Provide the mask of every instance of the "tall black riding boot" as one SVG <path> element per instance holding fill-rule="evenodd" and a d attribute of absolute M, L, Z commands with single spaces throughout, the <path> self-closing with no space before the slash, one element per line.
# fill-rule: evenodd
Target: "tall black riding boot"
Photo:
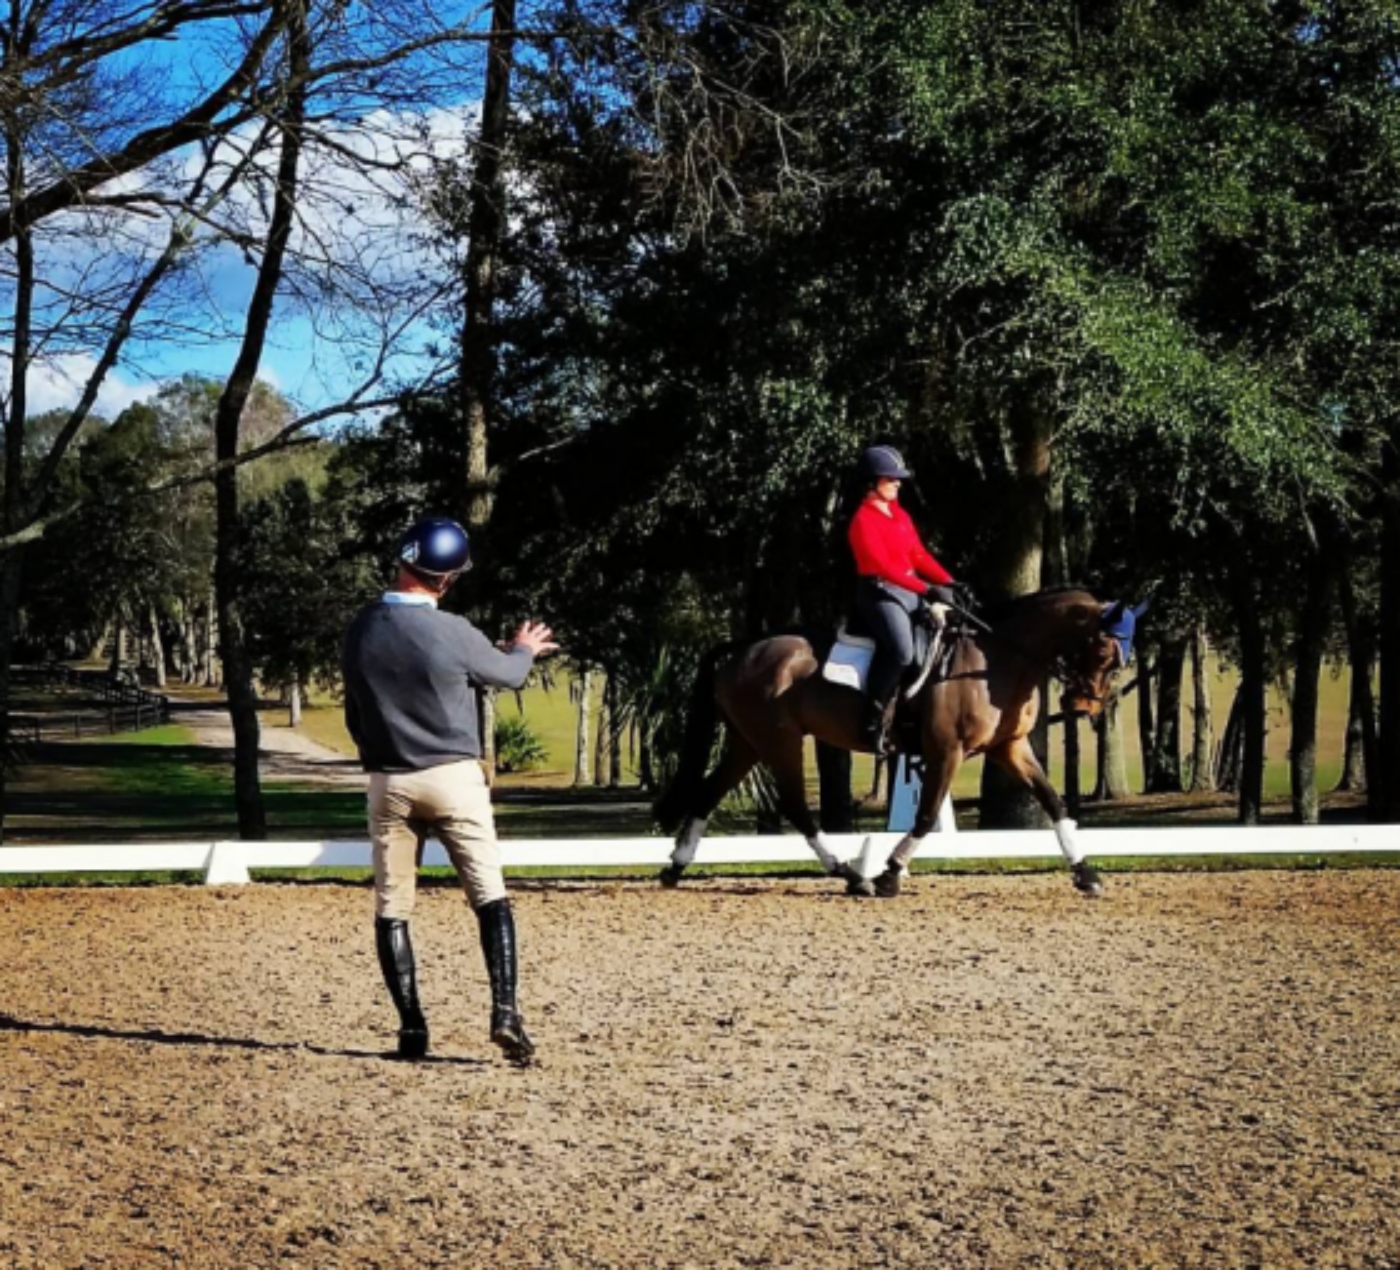
<path fill-rule="evenodd" d="M 491 1040 L 501 1048 L 508 1060 L 518 1066 L 529 1066 L 536 1051 L 526 1031 L 516 1000 L 517 980 L 517 954 L 515 924 L 509 900 L 504 898 L 481 906 L 476 912 L 480 925 L 481 941 L 492 992 Z"/>
<path fill-rule="evenodd" d="M 872 698 L 866 702 L 866 712 L 862 727 L 862 743 L 870 748 L 871 752 L 878 757 L 888 754 L 891 749 L 888 736 L 890 709 L 890 702 Z"/>
<path fill-rule="evenodd" d="M 400 1017 L 398 1052 L 400 1057 L 411 1059 L 423 1058 L 427 1053 L 429 1045 L 428 1027 L 418 999 L 415 962 L 407 921 L 401 919 L 378 917 L 375 923 L 376 946 L 382 972 L 391 997 Z"/>

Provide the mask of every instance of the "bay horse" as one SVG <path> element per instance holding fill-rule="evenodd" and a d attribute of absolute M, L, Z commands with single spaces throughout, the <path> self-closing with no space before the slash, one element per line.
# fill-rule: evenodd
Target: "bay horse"
<path fill-rule="evenodd" d="M 827 681 L 821 674 L 822 657 L 811 640 L 787 633 L 711 654 L 698 675 L 677 773 L 653 809 L 660 826 L 677 835 L 670 862 L 659 877 L 664 886 L 675 886 L 695 856 L 711 814 L 759 762 L 768 766 L 775 779 L 780 812 L 800 831 L 827 873 L 846 880 L 850 894 L 897 896 L 906 866 L 928 835 L 962 761 L 983 754 L 1029 789 L 1051 818 L 1077 890 L 1092 897 L 1102 893 L 1102 881 L 1079 847 L 1064 802 L 1048 780 L 1028 740 L 1039 711 L 1039 686 L 1049 674 L 1063 682 L 1065 713 L 1092 718 L 1100 714 L 1113 678 L 1128 662 L 1135 619 L 1146 607 L 1104 602 L 1082 588 L 1054 588 L 988 608 L 981 629 L 960 628 L 943 674 L 926 678 L 918 697 L 918 744 L 925 770 L 914 826 L 895 847 L 874 883 L 834 855 L 806 802 L 803 758 L 804 736 L 850 751 L 869 750 L 862 740 L 863 692 Z M 723 726 L 723 745 L 717 765 L 706 774 L 717 731 Z"/>

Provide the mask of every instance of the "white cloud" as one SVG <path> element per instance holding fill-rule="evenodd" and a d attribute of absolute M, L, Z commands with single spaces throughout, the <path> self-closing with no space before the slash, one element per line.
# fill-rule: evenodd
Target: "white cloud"
<path fill-rule="evenodd" d="M 78 401 L 96 366 L 96 358 L 83 354 L 69 354 L 48 359 L 30 368 L 27 378 L 28 414 L 35 415 L 54 410 L 71 409 Z M 154 395 L 159 384 L 135 382 L 115 370 L 108 373 L 95 403 L 94 413 L 112 420 L 130 405 Z M 10 371 L 8 358 L 0 355 L 0 372 L 8 383 Z"/>

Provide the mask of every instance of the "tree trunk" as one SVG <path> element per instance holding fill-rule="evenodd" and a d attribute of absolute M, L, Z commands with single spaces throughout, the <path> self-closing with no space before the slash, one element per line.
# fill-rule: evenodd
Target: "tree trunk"
<path fill-rule="evenodd" d="M 1348 622 L 1348 642 L 1351 651 L 1348 656 L 1347 729 L 1341 757 L 1341 775 L 1337 781 L 1337 793 L 1364 793 L 1366 786 L 1366 730 L 1375 735 L 1376 726 L 1375 705 L 1371 693 L 1371 657 L 1369 650 L 1359 650 L 1351 640 L 1350 622 Z"/>
<path fill-rule="evenodd" d="M 33 230 L 26 218 L 16 219 L 12 236 L 13 262 L 8 271 L 13 302 L 9 348 L 8 395 L 3 421 L 3 479 L 0 483 L 0 530 L 6 538 L 22 530 L 28 519 L 30 493 L 27 487 L 27 394 L 33 338 L 32 325 L 36 280 Z M 0 747 L 8 746 L 12 660 L 18 627 L 23 548 L 15 546 L 0 552 Z M 5 111 L 6 189 L 8 207 L 15 209 L 27 193 L 25 128 L 18 110 L 8 105 Z M 27 57 L 38 37 L 39 24 L 33 21 L 15 22 L 18 10 L 12 9 L 11 47 L 6 49 L 6 63 Z M 0 843 L 6 814 L 6 765 L 0 753 Z M 7 80 L 14 82 L 23 76 L 7 65 Z"/>
<path fill-rule="evenodd" d="M 1156 681 L 1154 659 L 1145 648 L 1139 651 L 1139 667 L 1137 681 L 1138 703 L 1138 735 L 1142 764 L 1143 792 L 1151 792 L 1154 785 L 1156 769 L 1155 752 L 1156 731 L 1155 727 L 1154 696 Z"/>
<path fill-rule="evenodd" d="M 275 121 L 280 126 L 281 138 L 277 175 L 266 242 L 249 304 L 242 342 L 232 371 L 217 402 L 214 424 L 217 466 L 215 477 L 215 587 L 222 667 L 235 744 L 234 787 L 240 836 L 245 839 L 266 838 L 266 822 L 258 762 L 260 730 L 253 665 L 245 632 L 237 551 L 240 519 L 237 460 L 240 424 L 264 350 L 295 215 L 306 114 L 306 79 L 312 51 L 304 0 L 290 0 L 288 12 L 288 88 Z"/>
<path fill-rule="evenodd" d="M 1339 779 L 1333 792 L 1363 792 L 1366 788 L 1363 741 L 1365 703 L 1362 698 L 1360 675 L 1354 661 L 1349 668 L 1349 685 L 1348 716 L 1344 739 L 1343 763 Z M 1369 666 L 1365 673 L 1369 676 Z"/>
<path fill-rule="evenodd" d="M 1096 782 L 1092 797 L 1097 802 L 1117 801 L 1128 797 L 1130 792 L 1126 770 L 1126 749 L 1124 744 L 1121 714 L 1121 698 L 1115 694 L 1109 701 L 1096 729 Z"/>
<path fill-rule="evenodd" d="M 119 616 L 114 623 L 113 630 L 111 648 L 107 671 L 109 677 L 115 680 L 119 675 L 122 667 L 126 659 L 125 652 L 127 633 L 124 617 Z"/>
<path fill-rule="evenodd" d="M 1241 671 L 1240 697 L 1242 746 L 1238 792 L 1238 820 L 1242 825 L 1258 824 L 1262 813 L 1266 750 L 1267 712 L 1267 677 L 1265 636 L 1260 618 L 1257 588 L 1253 578 L 1246 575 L 1242 569 L 1235 581 L 1235 601 L 1240 631 Z"/>
<path fill-rule="evenodd" d="M 218 657 L 219 638 L 218 631 L 218 610 L 215 592 L 212 590 L 207 594 L 203 627 L 204 641 L 200 682 L 202 686 L 217 688 L 221 681 L 221 670 Z"/>
<path fill-rule="evenodd" d="M 1368 762 L 1368 790 L 1372 792 L 1374 810 L 1385 823 L 1400 820 L 1400 454 L 1396 454 L 1400 439 L 1392 435 L 1383 447 L 1382 472 L 1382 538 L 1380 556 L 1381 585 L 1379 658 L 1380 664 L 1380 690 L 1377 762 L 1373 768 Z"/>
<path fill-rule="evenodd" d="M 849 751 L 830 746 L 818 741 L 816 745 L 816 758 L 819 780 L 819 823 L 823 833 L 851 833 L 856 828 L 851 786 L 852 772 L 852 756 Z"/>
<path fill-rule="evenodd" d="M 1050 484 L 1052 428 L 1050 418 L 1032 403 L 1011 414 L 1011 476 L 993 522 L 1000 528 L 984 574 L 991 592 L 1009 598 L 1034 593 L 1041 585 Z M 1048 826 L 1048 819 L 1033 795 L 995 763 L 985 763 L 982 777 L 979 822 L 981 828 L 1027 829 Z"/>
<path fill-rule="evenodd" d="M 1317 824 L 1320 818 L 1316 768 L 1319 685 L 1327 635 L 1330 624 L 1331 566 L 1327 553 L 1320 552 L 1310 563 L 1303 611 L 1300 617 L 1291 702 L 1290 777 L 1294 821 L 1303 824 Z"/>
<path fill-rule="evenodd" d="M 465 433 L 464 513 L 468 529 L 479 534 L 490 521 L 492 505 L 488 447 L 488 437 L 497 361 L 494 309 L 496 272 L 505 218 L 506 192 L 504 160 L 507 139 L 516 23 L 516 0 L 494 0 L 480 128 L 469 196 L 467 256 L 464 265 L 465 280 L 464 315 L 459 359 L 462 409 Z"/>
<path fill-rule="evenodd" d="M 589 743 L 591 722 L 593 711 L 593 671 L 585 667 L 578 678 L 579 691 L 577 718 L 574 786 L 581 787 L 592 783 L 590 767 L 591 748 Z"/>
<path fill-rule="evenodd" d="M 1375 641 L 1369 628 L 1358 613 L 1349 573 L 1343 568 L 1340 579 L 1339 596 L 1347 634 L 1351 675 L 1348 738 L 1350 749 L 1351 719 L 1355 718 L 1360 754 L 1360 784 L 1354 787 L 1366 789 L 1368 808 L 1373 818 L 1378 818 L 1380 809 L 1379 794 L 1371 777 L 1378 759 L 1379 742 L 1372 680 L 1375 658 Z"/>
<path fill-rule="evenodd" d="M 1238 687 L 1234 695 L 1217 756 L 1215 770 L 1215 781 L 1217 789 L 1227 792 L 1238 792 L 1242 758 L 1243 724 L 1243 692 Z"/>
<path fill-rule="evenodd" d="M 1191 637 L 1191 794 L 1209 794 L 1215 787 L 1215 772 L 1214 753 L 1215 749 L 1214 720 L 1211 713 L 1211 689 L 1207 666 L 1208 645 L 1204 626 L 1197 626 Z"/>
<path fill-rule="evenodd" d="M 609 741 L 608 747 L 609 767 L 607 781 L 608 787 L 615 789 L 621 787 L 623 775 L 624 738 L 625 732 L 619 700 L 620 688 L 618 679 L 610 673 L 607 680 L 606 691 L 609 725 L 608 731 Z"/>
<path fill-rule="evenodd" d="M 19 547 L 0 552 L 0 844 L 4 843 L 4 831 L 7 806 L 6 786 L 9 771 L 3 756 L 9 736 L 11 669 L 18 613 L 22 567 L 22 556 Z"/>
<path fill-rule="evenodd" d="M 1080 774 L 1081 754 L 1079 719 L 1072 715 L 1066 715 L 1064 722 L 1063 752 L 1064 760 L 1064 770 L 1062 793 L 1071 816 L 1076 818 L 1080 815 L 1082 806 L 1082 794 Z"/>
<path fill-rule="evenodd" d="M 498 714 L 497 705 L 497 691 L 492 688 L 483 688 L 478 695 L 480 735 L 483 761 L 488 771 L 494 775 L 497 756 L 496 734 Z"/>
<path fill-rule="evenodd" d="M 1154 758 L 1151 791 L 1161 793 L 1179 793 L 1183 791 L 1180 726 L 1182 686 L 1184 679 L 1187 643 L 1183 638 L 1162 641 L 1157 661 L 1157 704 L 1153 750 Z"/>
<path fill-rule="evenodd" d="M 149 611 L 150 632 L 152 657 L 156 687 L 164 689 L 167 685 L 167 661 L 164 648 L 159 614 L 155 606 L 151 605 Z"/>
<path fill-rule="evenodd" d="M 299 727 L 302 721 L 303 703 L 303 695 L 300 679 L 295 676 L 287 686 L 287 700 L 289 716 L 289 726 L 293 728 Z"/>
<path fill-rule="evenodd" d="M 594 743 L 594 760 L 593 779 L 595 784 L 601 787 L 608 786 L 611 761 L 612 722 L 611 711 L 611 690 L 613 677 L 604 670 L 599 672 L 600 688 L 598 696 Z"/>
<path fill-rule="evenodd" d="M 1214 791 L 1215 775 L 1213 763 L 1213 721 L 1207 669 L 1207 636 L 1203 627 L 1197 626 L 1191 644 L 1193 701 L 1192 708 L 1193 729 L 1191 791 L 1197 793 Z"/>
<path fill-rule="evenodd" d="M 103 656 L 113 629 L 109 620 L 102 628 L 89 648 L 84 660 L 88 662 L 96 662 L 101 660 Z"/>

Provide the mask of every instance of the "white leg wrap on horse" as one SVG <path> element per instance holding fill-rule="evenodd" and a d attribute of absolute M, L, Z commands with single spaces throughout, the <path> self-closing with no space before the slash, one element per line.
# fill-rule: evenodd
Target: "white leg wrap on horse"
<path fill-rule="evenodd" d="M 907 871 L 908 863 L 917 852 L 924 840 L 922 837 L 915 837 L 911 834 L 907 834 L 899 843 L 889 857 L 889 865 L 896 867 L 902 872 Z"/>
<path fill-rule="evenodd" d="M 1065 818 L 1054 823 L 1054 829 L 1063 855 L 1068 863 L 1072 866 L 1082 862 L 1085 854 L 1078 844 L 1075 834 L 1077 827 L 1076 822 L 1069 818 Z"/>
<path fill-rule="evenodd" d="M 692 863 L 704 834 L 706 823 L 705 819 L 693 819 L 686 822 L 677 838 L 671 858 L 673 864 L 684 867 Z"/>
<path fill-rule="evenodd" d="M 840 862 L 827 843 L 821 831 L 806 840 L 827 873 L 835 873 L 840 867 Z"/>

